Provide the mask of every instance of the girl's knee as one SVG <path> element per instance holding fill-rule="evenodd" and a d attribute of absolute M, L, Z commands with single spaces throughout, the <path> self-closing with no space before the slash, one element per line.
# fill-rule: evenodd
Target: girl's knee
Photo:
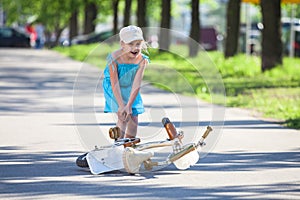
<path fill-rule="evenodd" d="M 137 124 L 138 122 L 138 116 L 136 115 L 131 115 L 131 120 L 135 123 Z"/>

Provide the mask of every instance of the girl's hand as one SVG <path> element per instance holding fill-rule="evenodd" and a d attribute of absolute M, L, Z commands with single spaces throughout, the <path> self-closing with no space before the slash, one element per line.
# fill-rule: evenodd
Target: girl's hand
<path fill-rule="evenodd" d="M 125 111 L 125 107 L 119 107 L 117 114 L 119 120 L 124 121 L 125 121 L 127 117 L 127 113 Z"/>
<path fill-rule="evenodd" d="M 129 120 L 130 115 L 131 117 L 132 111 L 132 107 L 127 105 L 124 107 L 124 112 L 126 113 L 125 116 L 125 121 L 128 122 Z"/>

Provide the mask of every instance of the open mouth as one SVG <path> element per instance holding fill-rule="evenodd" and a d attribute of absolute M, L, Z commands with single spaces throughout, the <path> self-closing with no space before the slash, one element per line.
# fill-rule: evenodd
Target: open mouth
<path fill-rule="evenodd" d="M 130 51 L 131 54 L 136 55 L 138 54 L 138 51 Z"/>

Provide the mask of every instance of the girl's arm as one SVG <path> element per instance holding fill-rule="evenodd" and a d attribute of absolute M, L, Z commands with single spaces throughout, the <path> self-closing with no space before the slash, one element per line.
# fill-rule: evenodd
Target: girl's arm
<path fill-rule="evenodd" d="M 140 89 L 141 84 L 144 74 L 145 69 L 148 63 L 148 62 L 145 58 L 140 65 L 140 66 L 136 73 L 133 83 L 131 92 L 127 105 L 130 110 L 132 107 L 132 105 Z M 129 114 L 131 114 L 130 112 Z"/>
<path fill-rule="evenodd" d="M 109 66 L 110 79 L 113 92 L 114 95 L 116 99 L 119 106 L 119 110 L 124 107 L 123 99 L 122 98 L 119 83 L 118 72 L 116 63 L 113 60 Z"/>

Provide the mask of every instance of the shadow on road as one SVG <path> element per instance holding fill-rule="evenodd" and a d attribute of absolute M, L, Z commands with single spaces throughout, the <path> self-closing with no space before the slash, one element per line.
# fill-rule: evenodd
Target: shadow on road
<path fill-rule="evenodd" d="M 76 155 L 80 154 L 79 152 L 67 151 L 60 152 L 22 153 L 14 153 L 22 148 L 9 146 L 0 148 L 0 174 L 1 176 L 0 185 L 2 196 L 8 195 L 11 197 L 22 197 L 29 196 L 34 199 L 41 195 L 47 195 L 64 194 L 91 197 L 89 198 L 122 199 L 125 195 L 127 198 L 148 199 L 155 197 L 170 199 L 190 199 L 194 198 L 217 199 L 238 199 L 248 196 L 249 192 L 258 196 L 268 193 L 276 194 L 293 193 L 299 192 L 300 184 L 291 182 L 287 183 L 282 183 L 258 185 L 239 185 L 219 187 L 205 187 L 205 185 L 196 188 L 186 187 L 174 187 L 155 185 L 155 178 L 171 175 L 175 175 L 182 176 L 181 172 L 172 165 L 157 172 L 153 172 L 138 176 L 131 176 L 123 172 L 114 172 L 95 176 L 86 171 L 79 169 L 75 164 Z M 200 173 L 210 171 L 230 173 L 232 171 L 260 171 L 266 169 L 272 169 L 284 167 L 295 168 L 300 168 L 300 153 L 296 151 L 292 152 L 257 153 L 237 152 L 229 152 L 225 154 L 213 153 L 201 160 L 197 165 L 190 168 L 189 170 L 195 170 Z M 115 182 L 108 181 L 104 177 L 116 178 Z M 151 185 L 147 184 L 149 179 L 154 179 Z M 80 182 L 73 178 L 80 175 Z M 205 182 L 203 179 L 198 182 Z"/>
<path fill-rule="evenodd" d="M 22 67 L 13 66 L 11 67 L 0 67 L 0 79 L 2 83 L 0 87 L 2 97 L 0 101 L 0 112 L 8 115 L 11 113 L 16 113 L 20 114 L 25 113 L 50 112 L 52 113 L 57 112 L 71 112 L 72 108 L 71 105 L 64 105 L 60 106 L 46 102 L 52 98 L 60 98 L 72 96 L 72 92 L 74 79 L 74 74 L 73 72 L 54 69 Z"/>
<path fill-rule="evenodd" d="M 244 152 L 238 152 L 216 153 L 209 153 L 205 159 L 200 160 L 198 165 L 193 167 L 192 166 L 191 170 L 196 170 L 196 171 L 200 170 L 207 171 L 253 171 L 270 169 L 283 168 L 300 168 L 300 153 L 299 149 L 295 149 L 295 151 L 285 152 L 258 152 L 254 153 Z"/>
<path fill-rule="evenodd" d="M 225 121 L 199 121 L 201 122 L 195 121 L 186 121 L 182 122 L 176 121 L 172 121 L 172 122 L 176 127 L 181 128 L 201 126 L 204 127 L 209 125 L 213 127 L 216 126 L 222 126 L 223 124 L 223 128 L 238 129 L 285 129 L 285 127 L 279 126 L 274 126 L 275 122 L 270 122 L 262 120 L 227 120 Z M 112 126 L 116 126 L 115 125 L 114 121 L 110 123 L 68 123 L 56 124 L 54 125 L 63 126 Z M 152 122 L 139 122 L 139 126 L 142 127 L 154 127 L 159 128 L 163 127 L 161 122 L 159 121 L 154 121 Z"/>

